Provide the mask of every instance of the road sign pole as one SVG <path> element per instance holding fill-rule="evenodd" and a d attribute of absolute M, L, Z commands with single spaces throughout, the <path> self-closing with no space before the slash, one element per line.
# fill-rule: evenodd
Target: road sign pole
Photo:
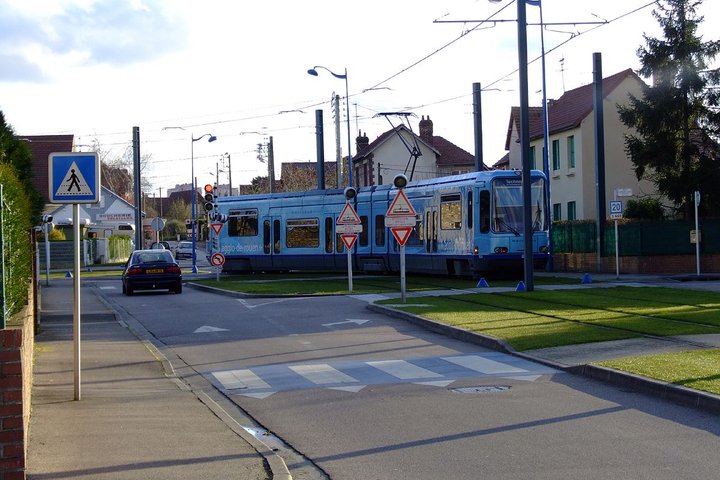
<path fill-rule="evenodd" d="M 348 289 L 351 293 L 353 290 L 353 281 L 352 260 L 351 249 L 349 248 L 345 250 L 347 250 L 347 257 L 348 279 Z"/>
<path fill-rule="evenodd" d="M 80 332 L 81 326 L 81 321 L 80 262 L 80 233 L 79 204 L 75 203 L 73 206 L 73 230 L 74 242 L 73 247 L 74 251 L 73 268 L 73 289 L 74 297 L 73 320 L 73 325 L 74 391 L 74 400 L 79 401 L 81 397 L 81 336 Z"/>
<path fill-rule="evenodd" d="M 401 244 L 400 249 L 400 275 L 401 295 L 401 299 L 404 304 L 406 301 L 406 286 L 405 251 L 405 246 Z"/>
<path fill-rule="evenodd" d="M 616 279 L 619 279 L 619 244 L 618 227 L 618 223 L 617 218 L 614 222 L 615 245 L 615 250 L 616 272 Z"/>

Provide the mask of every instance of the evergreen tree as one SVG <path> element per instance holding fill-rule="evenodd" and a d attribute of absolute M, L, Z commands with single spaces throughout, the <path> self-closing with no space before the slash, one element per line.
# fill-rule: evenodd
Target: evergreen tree
<path fill-rule="evenodd" d="M 642 98 L 631 97 L 630 106 L 619 108 L 622 121 L 636 133 L 625 136 L 625 148 L 633 162 L 637 179 L 646 178 L 655 183 L 659 191 L 674 203 L 688 219 L 692 215 L 694 191 L 699 190 L 703 196 L 701 207 L 706 214 L 720 214 L 720 192 L 717 187 L 720 183 L 720 113 L 718 109 L 720 93 L 716 88 L 720 79 L 720 69 L 707 69 L 720 50 L 720 41 L 703 41 L 696 31 L 704 18 L 696 13 L 703 0 L 660 0 L 653 14 L 661 26 L 665 38 L 661 39 L 645 36 L 646 45 L 637 49 L 642 68 L 638 72 L 645 77 L 652 77 L 652 86 L 645 87 Z"/>

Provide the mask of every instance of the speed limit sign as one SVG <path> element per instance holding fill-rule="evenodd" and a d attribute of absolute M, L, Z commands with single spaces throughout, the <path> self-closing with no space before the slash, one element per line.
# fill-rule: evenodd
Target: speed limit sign
<path fill-rule="evenodd" d="M 216 253 L 211 256 L 210 261 L 211 265 L 216 267 L 220 267 L 224 265 L 225 261 L 225 256 L 221 253 Z"/>

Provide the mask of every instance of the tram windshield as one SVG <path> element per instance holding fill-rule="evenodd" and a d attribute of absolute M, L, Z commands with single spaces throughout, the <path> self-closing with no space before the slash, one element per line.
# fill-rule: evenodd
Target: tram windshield
<path fill-rule="evenodd" d="M 511 233 L 519 236 L 523 231 L 523 209 L 522 178 L 499 178 L 494 180 L 493 185 L 494 197 L 492 223 L 494 232 Z M 542 231 L 547 230 L 547 213 L 545 208 L 544 179 L 540 178 L 532 178 L 531 189 L 532 231 Z"/>

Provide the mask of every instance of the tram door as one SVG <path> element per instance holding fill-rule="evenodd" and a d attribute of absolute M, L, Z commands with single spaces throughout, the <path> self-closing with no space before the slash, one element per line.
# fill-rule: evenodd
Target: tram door
<path fill-rule="evenodd" d="M 281 228 L 281 221 L 279 217 L 270 216 L 263 219 L 263 250 L 265 261 L 264 263 L 266 267 L 282 267 L 282 258 L 280 254 L 282 253 Z"/>
<path fill-rule="evenodd" d="M 427 254 L 431 255 L 432 270 L 435 270 L 437 266 L 435 263 L 436 259 L 434 258 L 438 248 L 438 231 L 439 225 L 438 220 L 438 212 L 437 207 L 430 207 L 425 209 L 425 219 L 424 223 L 425 229 L 425 250 Z"/>

